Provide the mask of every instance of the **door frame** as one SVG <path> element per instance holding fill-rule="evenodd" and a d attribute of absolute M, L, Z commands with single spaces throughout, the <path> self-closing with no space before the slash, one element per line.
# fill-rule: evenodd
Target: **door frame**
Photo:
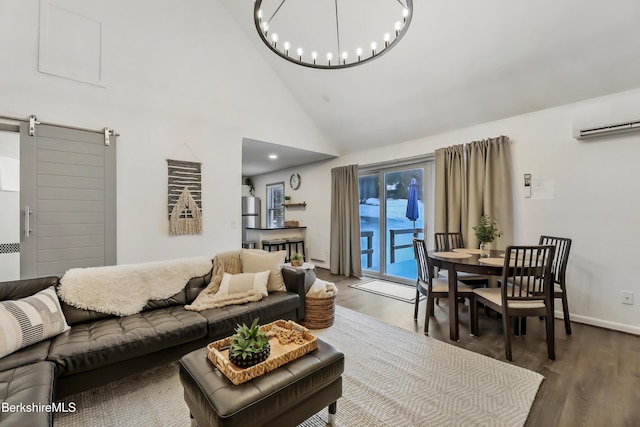
<path fill-rule="evenodd" d="M 435 156 L 428 155 L 414 158 L 397 160 L 390 162 L 385 162 L 364 166 L 359 168 L 358 178 L 378 175 L 379 219 L 378 228 L 379 238 L 378 247 L 373 249 L 378 251 L 379 271 L 371 270 L 363 267 L 362 271 L 364 276 L 388 280 L 409 285 L 415 285 L 415 279 L 391 275 L 387 273 L 387 236 L 388 232 L 386 226 L 382 221 L 387 215 L 386 191 L 384 178 L 386 173 L 423 168 L 424 213 L 422 233 L 427 242 L 433 241 L 433 231 L 434 215 L 433 202 L 435 198 Z"/>

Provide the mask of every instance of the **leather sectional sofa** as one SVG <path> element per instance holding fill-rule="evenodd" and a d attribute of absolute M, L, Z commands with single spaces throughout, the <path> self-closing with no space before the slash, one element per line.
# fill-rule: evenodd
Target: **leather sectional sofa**
<path fill-rule="evenodd" d="M 0 426 L 52 426 L 55 411 L 73 409 L 61 407 L 58 399 L 177 360 L 187 353 L 232 334 L 237 324 L 244 322 L 248 324 L 258 316 L 261 324 L 280 319 L 300 320 L 304 318 L 305 277 L 303 270 L 282 269 L 287 292 L 272 292 L 259 301 L 196 312 L 185 310 L 183 306 L 192 302 L 211 280 L 211 272 L 205 276 L 192 278 L 182 290 L 168 299 L 149 302 L 143 311 L 133 315 L 121 317 L 76 308 L 61 302 L 61 306 L 70 330 L 50 339 L 32 345 L 0 359 L 0 403 L 3 407 L 0 413 Z M 51 286 L 59 286 L 59 277 L 48 277 L 0 283 L 0 300 L 14 300 L 30 296 Z"/>

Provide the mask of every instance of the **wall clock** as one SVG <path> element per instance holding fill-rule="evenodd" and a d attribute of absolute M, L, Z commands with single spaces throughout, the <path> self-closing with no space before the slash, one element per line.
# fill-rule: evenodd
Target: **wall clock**
<path fill-rule="evenodd" d="M 297 173 L 295 173 L 291 175 L 290 180 L 290 185 L 293 190 L 297 190 L 300 187 L 301 181 L 300 175 Z"/>

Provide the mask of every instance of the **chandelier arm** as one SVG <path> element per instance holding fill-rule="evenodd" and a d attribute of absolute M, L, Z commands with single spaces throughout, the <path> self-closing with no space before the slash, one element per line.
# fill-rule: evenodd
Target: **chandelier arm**
<path fill-rule="evenodd" d="M 279 11 L 281 7 L 282 7 L 286 0 L 282 0 L 282 1 L 278 7 L 274 12 L 267 22 L 267 23 L 269 26 L 272 20 Z"/>
<path fill-rule="evenodd" d="M 401 0 L 397 0 L 397 1 L 400 5 L 406 9 L 408 8 L 408 6 L 404 4 L 403 4 Z"/>
<path fill-rule="evenodd" d="M 337 52 L 338 62 L 341 53 L 340 48 L 340 37 L 339 28 L 338 7 L 338 0 L 335 0 L 335 8 L 336 24 L 337 44 Z"/>

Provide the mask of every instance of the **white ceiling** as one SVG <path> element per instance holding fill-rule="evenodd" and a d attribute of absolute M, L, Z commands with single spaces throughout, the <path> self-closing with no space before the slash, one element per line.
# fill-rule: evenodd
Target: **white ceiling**
<path fill-rule="evenodd" d="M 245 138 L 242 143 L 242 176 L 251 177 L 270 172 L 335 158 L 337 156 L 311 151 Z M 270 158 L 270 156 L 276 156 L 276 158 Z"/>
<path fill-rule="evenodd" d="M 407 33 L 397 46 L 378 59 L 360 66 L 339 70 L 319 70 L 295 65 L 273 54 L 260 40 L 253 25 L 253 0 L 222 0 L 233 18 L 276 72 L 327 139 L 345 153 L 406 141 L 459 128 L 640 87 L 640 0 L 547 0 L 525 1 L 503 0 L 414 0 L 413 20 Z M 313 12 L 299 17 L 301 22 L 315 19 Z"/>

